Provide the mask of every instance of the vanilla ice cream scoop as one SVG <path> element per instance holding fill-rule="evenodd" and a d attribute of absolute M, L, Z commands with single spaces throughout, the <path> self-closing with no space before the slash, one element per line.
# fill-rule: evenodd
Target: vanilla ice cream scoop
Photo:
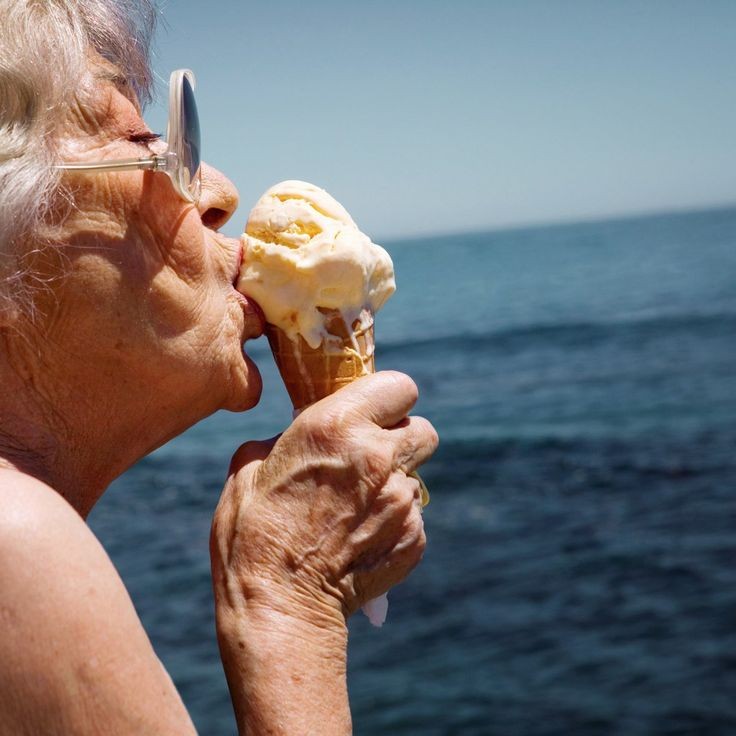
<path fill-rule="evenodd" d="M 237 288 L 257 302 L 263 311 L 267 322 L 281 330 L 294 340 L 300 335 L 311 348 L 317 348 L 327 335 L 325 315 L 337 309 L 347 325 L 351 325 L 366 311 L 374 315 L 395 290 L 393 265 L 388 253 L 362 233 L 346 210 L 325 190 L 306 182 L 293 180 L 279 183 L 267 190 L 251 211 L 243 238 L 243 264 Z"/>

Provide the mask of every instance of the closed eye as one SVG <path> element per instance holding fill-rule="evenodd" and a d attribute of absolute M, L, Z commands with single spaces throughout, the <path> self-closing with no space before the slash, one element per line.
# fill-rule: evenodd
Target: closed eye
<path fill-rule="evenodd" d="M 139 133 L 135 133 L 128 136 L 128 140 L 133 143 L 150 143 L 161 139 L 162 135 L 158 133 L 149 132 L 149 131 Z"/>

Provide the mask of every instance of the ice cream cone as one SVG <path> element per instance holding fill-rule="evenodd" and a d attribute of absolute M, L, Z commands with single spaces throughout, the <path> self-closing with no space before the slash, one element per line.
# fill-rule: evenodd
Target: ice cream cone
<path fill-rule="evenodd" d="M 321 310 L 325 315 L 326 336 L 317 348 L 313 348 L 298 334 L 294 340 L 281 329 L 271 324 L 266 324 L 266 332 L 274 358 L 292 402 L 294 409 L 298 412 L 315 402 L 333 393 L 343 386 L 364 375 L 375 372 L 373 315 L 365 309 L 351 326 L 346 323 L 338 310 Z"/>
<path fill-rule="evenodd" d="M 243 254 L 238 289 L 259 304 L 266 318 L 266 332 L 273 354 L 296 414 L 355 380 L 375 372 L 373 317 L 395 290 L 394 269 L 389 254 L 360 230 L 347 211 L 323 189 L 303 181 L 289 180 L 275 185 L 265 192 L 251 211 L 242 240 Z M 384 622 L 388 605 L 386 594 L 366 603 L 363 609 L 373 625 L 380 626 Z M 415 470 L 407 474 L 419 482 L 422 506 L 429 502 L 429 493 Z"/>
<path fill-rule="evenodd" d="M 296 413 L 317 401 L 329 395 L 358 378 L 375 372 L 374 337 L 373 315 L 365 309 L 349 327 L 338 310 L 320 310 L 324 314 L 327 336 L 317 348 L 313 348 L 299 335 L 294 339 L 274 325 L 266 324 L 266 333 L 276 363 Z M 420 483 L 422 506 L 429 504 L 429 492 L 419 474 L 415 471 L 409 474 Z"/>

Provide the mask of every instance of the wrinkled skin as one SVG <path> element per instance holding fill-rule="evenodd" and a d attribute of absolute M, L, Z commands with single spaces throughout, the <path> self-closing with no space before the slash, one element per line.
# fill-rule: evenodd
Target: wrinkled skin
<path fill-rule="evenodd" d="M 245 443 L 234 456 L 229 478 L 214 518 L 212 545 L 216 583 L 226 603 L 236 607 L 244 598 L 304 620 L 341 621 L 365 601 L 380 594 L 405 577 L 421 557 L 425 545 L 418 482 L 405 476 L 434 451 L 437 439 L 425 419 L 404 417 L 416 399 L 416 386 L 403 374 L 386 373 L 360 380 L 302 413 L 276 442 Z"/>
<path fill-rule="evenodd" d="M 261 334 L 262 322 L 258 310 L 233 288 L 241 257 L 240 243 L 216 231 L 230 218 L 239 203 L 236 189 L 221 173 L 204 164 L 202 199 L 197 207 L 179 198 L 166 174 L 140 171 L 90 174 L 66 171 L 63 182 L 66 191 L 44 235 L 53 245 L 29 244 L 29 263 L 41 288 L 36 291 L 32 324 L 23 319 L 1 331 L 0 369 L 7 390 L 0 429 L 0 455 L 6 446 L 12 461 L 31 466 L 86 516 L 110 481 L 148 452 L 220 408 L 239 411 L 255 406 L 261 392 L 260 374 L 242 349 L 243 341 Z M 130 90 L 115 80 L 110 67 L 101 62 L 92 67 L 57 143 L 63 160 L 90 161 L 148 156 L 160 144 L 145 142 L 150 131 Z"/>
<path fill-rule="evenodd" d="M 0 651 L 0 723 L 10 733 L 101 733 L 139 733 L 182 734 L 194 731 L 175 689 L 155 656 L 118 574 L 83 520 L 113 479 L 152 450 L 218 409 L 244 411 L 257 403 L 262 388 L 257 368 L 243 353 L 243 342 L 262 333 L 260 310 L 232 288 L 242 259 L 239 242 L 217 232 L 238 207 L 237 191 L 222 174 L 204 165 L 202 199 L 197 207 L 178 198 L 166 174 L 140 171 L 92 174 L 64 173 L 64 191 L 71 204 L 59 203 L 43 235 L 54 244 L 28 243 L 29 262 L 38 284 L 32 320 L 8 313 L 0 316 L 0 491 L 5 509 L 0 519 L 0 613 L 5 621 Z M 237 451 L 213 522 L 211 548 L 218 637 L 240 733 L 348 734 L 351 724 L 346 687 L 346 616 L 404 578 L 420 559 L 425 543 L 417 482 L 405 475 L 432 455 L 438 438 L 426 420 L 406 417 L 417 397 L 413 381 L 399 374 L 381 373 L 363 378 L 308 409 L 275 441 L 246 443 Z M 64 127 L 57 132 L 61 158 L 78 161 L 143 157 L 155 149 L 135 98 L 109 65 L 96 58 Z"/>
<path fill-rule="evenodd" d="M 404 374 L 385 373 L 364 377 L 304 411 L 276 441 L 246 443 L 235 453 L 225 489 L 215 514 L 211 538 L 212 566 L 220 647 L 238 722 L 243 733 L 348 734 L 351 730 L 346 684 L 346 616 L 405 577 L 418 562 L 425 546 L 419 484 L 405 475 L 430 456 L 438 440 L 427 420 L 405 416 L 416 400 L 416 387 Z"/>

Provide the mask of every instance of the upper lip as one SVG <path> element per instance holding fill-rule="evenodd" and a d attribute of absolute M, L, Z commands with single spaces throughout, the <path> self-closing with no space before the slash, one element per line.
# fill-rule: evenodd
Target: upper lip
<path fill-rule="evenodd" d="M 236 266 L 234 275 L 232 280 L 233 286 L 237 287 L 237 284 L 242 266 L 243 260 L 243 247 L 240 242 L 237 249 Z"/>
<path fill-rule="evenodd" d="M 265 317 L 261 308 L 254 300 L 241 292 L 238 292 L 246 304 L 250 313 L 257 318 L 259 325 L 259 330 L 258 334 L 252 337 L 256 337 L 263 333 L 265 326 Z M 237 290 L 237 286 L 244 257 L 244 251 L 242 243 L 238 242 L 235 273 L 232 280 L 233 287 Z"/>
<path fill-rule="evenodd" d="M 264 333 L 266 321 L 263 312 L 259 305 L 251 298 L 237 290 L 237 286 L 244 257 L 244 250 L 241 242 L 232 238 L 227 237 L 216 231 L 214 235 L 224 247 L 224 241 L 234 250 L 234 256 L 232 264 L 232 272 L 231 285 L 238 293 L 241 300 L 241 304 L 245 307 L 246 312 L 256 319 L 258 327 L 256 331 L 249 332 L 246 336 L 247 339 L 255 338 Z M 255 326 L 254 324 L 246 321 L 246 325 Z"/>
<path fill-rule="evenodd" d="M 239 278 L 243 257 L 243 247 L 240 241 L 222 234 L 216 231 L 210 231 L 211 236 L 223 250 L 233 253 L 233 258 L 231 262 L 231 271 L 232 275 L 230 281 L 233 286 L 236 286 Z"/>

